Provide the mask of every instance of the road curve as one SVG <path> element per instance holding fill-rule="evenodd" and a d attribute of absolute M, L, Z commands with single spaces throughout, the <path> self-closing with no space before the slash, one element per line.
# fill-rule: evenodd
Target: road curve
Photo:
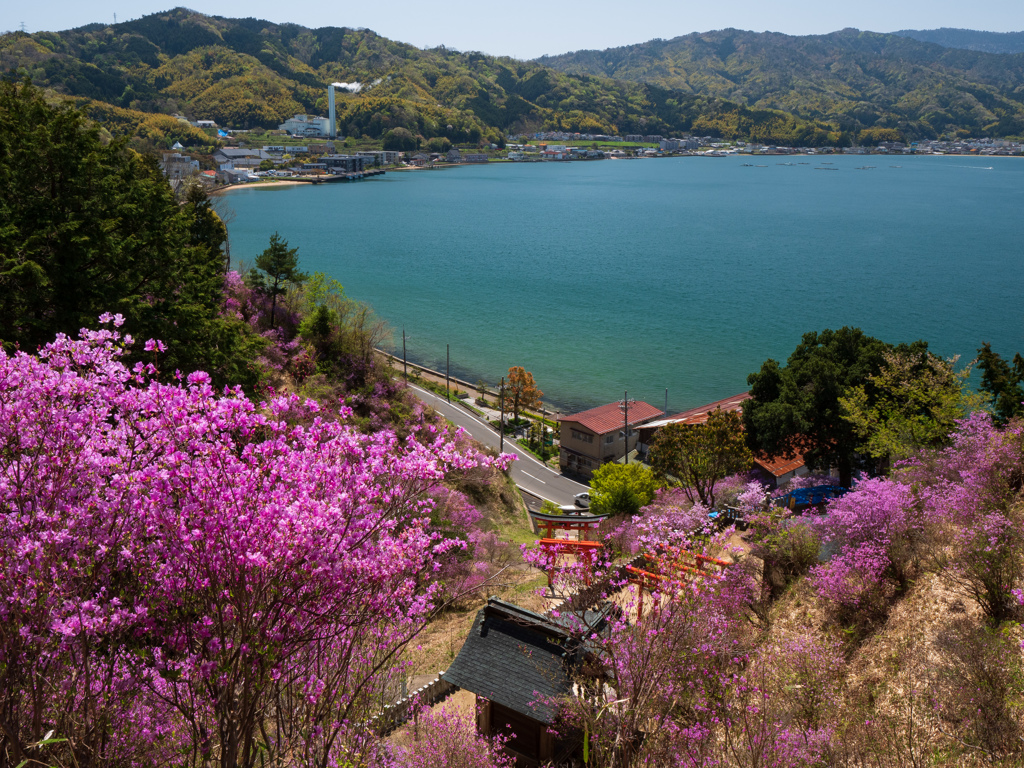
<path fill-rule="evenodd" d="M 518 458 L 511 466 L 512 478 L 523 491 L 559 505 L 572 505 L 574 494 L 589 491 L 589 487 L 572 480 L 549 468 L 509 439 L 505 439 L 504 452 L 515 454 Z M 412 384 L 408 386 L 417 397 L 437 411 L 449 421 L 462 428 L 481 444 L 499 450 L 500 437 L 492 427 L 479 417 L 454 403 L 449 403 L 445 398 Z"/>

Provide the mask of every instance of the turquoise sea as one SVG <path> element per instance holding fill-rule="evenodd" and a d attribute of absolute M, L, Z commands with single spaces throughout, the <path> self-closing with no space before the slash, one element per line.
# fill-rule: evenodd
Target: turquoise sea
<path fill-rule="evenodd" d="M 1024 349 L 1024 158 L 838 156 L 834 157 L 693 158 L 473 166 L 437 171 L 397 172 L 359 183 L 245 189 L 229 192 L 218 205 L 229 208 L 232 258 L 252 261 L 276 230 L 299 250 L 302 268 L 337 278 L 351 297 L 367 302 L 391 325 L 399 354 L 404 327 L 410 360 L 444 369 L 446 343 L 450 345 L 453 376 L 496 382 L 514 364 L 530 369 L 549 402 L 568 411 L 629 397 L 663 406 L 679 411 L 738 393 L 766 358 L 785 359 L 807 331 L 851 325 L 891 343 L 926 339 L 937 353 L 970 361 L 983 340 L 1008 357 Z"/>

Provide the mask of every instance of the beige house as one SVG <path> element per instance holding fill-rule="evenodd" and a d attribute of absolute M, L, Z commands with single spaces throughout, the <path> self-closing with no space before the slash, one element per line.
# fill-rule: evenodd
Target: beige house
<path fill-rule="evenodd" d="M 662 410 L 644 402 L 638 401 L 630 403 L 628 413 L 616 402 L 571 415 L 559 417 L 560 429 L 560 466 L 562 470 L 578 474 L 589 478 L 595 469 L 605 463 L 622 459 L 624 455 L 636 448 L 639 436 L 636 427 L 664 415 Z"/>

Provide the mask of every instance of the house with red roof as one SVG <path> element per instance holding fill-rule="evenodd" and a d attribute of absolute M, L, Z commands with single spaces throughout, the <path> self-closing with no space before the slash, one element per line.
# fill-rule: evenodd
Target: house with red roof
<path fill-rule="evenodd" d="M 680 424 L 693 425 L 705 423 L 710 413 L 719 408 L 724 412 L 742 412 L 743 404 L 752 397 L 748 391 L 670 416 L 645 423 L 640 430 L 639 444 L 641 452 L 645 452 L 659 429 L 669 424 Z M 754 460 L 755 467 L 764 475 L 766 481 L 778 488 L 794 477 L 807 474 L 807 469 L 802 455 L 798 453 L 792 457 L 772 457 L 755 455 Z"/>
<path fill-rule="evenodd" d="M 638 427 L 664 415 L 662 410 L 642 401 L 632 401 L 626 410 L 618 401 L 575 414 L 559 417 L 560 429 L 560 466 L 562 470 L 578 474 L 590 478 L 595 469 L 605 463 L 618 460 L 637 447 L 639 436 Z"/>

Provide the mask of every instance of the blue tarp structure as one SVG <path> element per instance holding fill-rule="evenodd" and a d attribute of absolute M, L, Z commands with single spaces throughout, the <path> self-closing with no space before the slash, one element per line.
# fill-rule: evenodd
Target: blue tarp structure
<path fill-rule="evenodd" d="M 218 129 L 218 136 L 222 138 L 226 138 L 230 135 L 227 132 L 221 129 Z"/>
<path fill-rule="evenodd" d="M 849 490 L 840 486 L 823 485 L 807 488 L 796 489 L 774 500 L 775 505 L 794 509 L 820 505 L 831 499 L 840 497 Z"/>

